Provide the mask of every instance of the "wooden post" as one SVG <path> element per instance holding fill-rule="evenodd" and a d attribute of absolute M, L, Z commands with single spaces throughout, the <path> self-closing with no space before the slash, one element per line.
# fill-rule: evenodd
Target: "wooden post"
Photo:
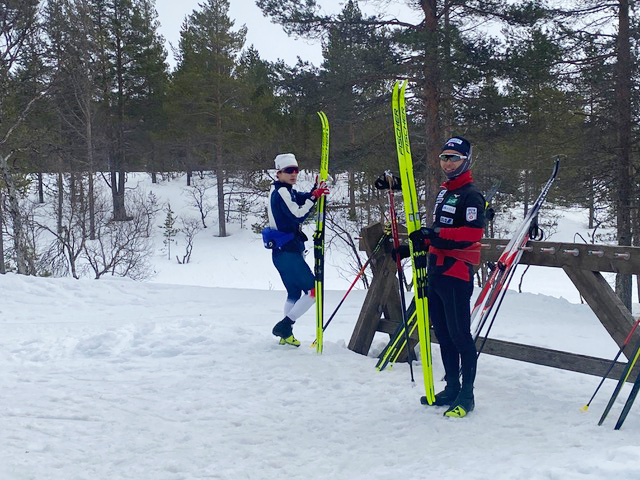
<path fill-rule="evenodd" d="M 396 265 L 389 252 L 389 247 L 385 245 L 371 261 L 372 269 L 374 274 L 348 347 L 352 351 L 362 354 L 367 355 L 376 332 L 378 328 L 378 324 L 382 315 L 387 319 L 393 319 L 399 323 L 402 314 L 399 293 L 397 288 Z M 361 237 L 361 246 L 370 256 L 380 238 L 384 233 L 382 223 L 377 223 L 363 229 Z"/>
<path fill-rule="evenodd" d="M 635 322 L 630 312 L 615 293 L 601 273 L 579 269 L 565 265 L 563 269 L 572 281 L 588 304 L 616 343 L 621 347 Z M 624 353 L 627 358 L 632 354 L 632 350 L 640 338 L 640 333 L 636 330 Z"/>

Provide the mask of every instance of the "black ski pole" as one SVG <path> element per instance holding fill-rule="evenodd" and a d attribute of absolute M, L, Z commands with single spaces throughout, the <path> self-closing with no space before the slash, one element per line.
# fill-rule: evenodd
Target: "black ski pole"
<path fill-rule="evenodd" d="M 624 385 L 631 373 L 640 355 L 640 340 L 634 345 L 634 350 L 635 354 L 632 359 L 628 361 L 623 371 L 604 411 L 602 414 L 598 424 L 600 427 L 602 425 L 611 409 Z"/>
<path fill-rule="evenodd" d="M 617 360 L 623 351 L 630 341 L 634 332 L 640 323 L 640 319 L 639 317 L 633 326 L 628 335 L 624 341 L 618 352 L 612 361 L 608 369 L 604 375 L 601 380 L 587 404 L 581 409 L 586 412 L 601 387 L 611 371 L 615 365 Z"/>

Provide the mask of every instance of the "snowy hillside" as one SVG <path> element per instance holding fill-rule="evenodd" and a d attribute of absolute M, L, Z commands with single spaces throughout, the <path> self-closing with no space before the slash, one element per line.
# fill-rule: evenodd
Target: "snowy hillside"
<path fill-rule="evenodd" d="M 640 405 L 633 409 L 621 431 L 612 429 L 630 387 L 626 386 L 603 427 L 596 424 L 616 382 L 607 380 L 586 414 L 580 410 L 599 383 L 599 378 L 483 355 L 479 359 L 475 411 L 465 419 L 445 419 L 442 408 L 420 406 L 421 385 L 411 386 L 408 367 L 404 364 L 376 373 L 375 356 L 385 345 L 385 336 L 379 333 L 367 358 L 346 349 L 366 291 L 354 290 L 326 332 L 324 354 L 319 357 L 309 345 L 315 337 L 312 311 L 298 321 L 295 334 L 303 343 L 299 349 L 279 346 L 269 330 L 281 316 L 285 292 L 258 235 L 231 225 L 229 238 L 217 238 L 213 227 L 198 234 L 191 263 L 183 266 L 167 259 L 158 234 L 153 262 L 156 275 L 151 281 L 141 282 L 103 277 L 99 281 L 27 277 L 10 274 L 0 276 L 3 300 L 0 306 L 0 479 L 87 479 L 177 480 L 182 479 L 426 479 L 640 479 Z M 508 292 L 493 331 L 494 337 L 612 359 L 618 349 L 561 271 L 539 268 L 526 273 L 522 293 Z M 181 180 L 149 187 L 159 198 L 169 199 L 178 216 L 186 212 Z M 326 306 L 332 311 L 352 279 L 343 279 L 328 265 Z M 572 241 L 574 229 L 585 229 L 579 212 L 569 212 L 556 239 Z M 438 347 L 434 345 L 436 389 L 442 386 Z M 420 365 L 415 365 L 417 379 L 421 378 Z"/>

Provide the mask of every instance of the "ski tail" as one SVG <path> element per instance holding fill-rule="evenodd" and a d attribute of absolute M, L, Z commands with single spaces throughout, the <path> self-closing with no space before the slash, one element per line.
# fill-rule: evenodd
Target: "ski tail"
<path fill-rule="evenodd" d="M 383 350 L 376 365 L 376 369 L 380 371 L 384 370 L 389 364 L 395 362 L 406 345 L 404 329 L 404 324 L 400 323 L 396 329 L 390 337 L 390 341 Z M 411 336 L 417 327 L 416 318 L 415 301 L 412 301 L 407 312 L 408 319 L 407 323 L 409 327 L 409 336 Z"/>
<path fill-rule="evenodd" d="M 317 211 L 316 229 L 314 235 L 314 265 L 316 308 L 316 349 L 317 353 L 322 353 L 323 349 L 324 299 L 324 261 L 325 219 L 326 200 L 325 196 L 321 196 L 318 200 L 316 205 Z M 322 140 L 321 161 L 319 179 L 320 182 L 327 180 L 328 176 L 329 150 L 329 123 L 327 117 L 324 112 L 318 112 L 321 121 L 322 129 Z"/>

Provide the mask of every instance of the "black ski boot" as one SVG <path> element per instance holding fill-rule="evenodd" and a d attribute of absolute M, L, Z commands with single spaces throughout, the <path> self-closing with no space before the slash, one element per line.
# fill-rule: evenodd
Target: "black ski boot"
<path fill-rule="evenodd" d="M 475 404 L 473 392 L 466 392 L 462 389 L 453 403 L 452 403 L 450 408 L 444 413 L 444 416 L 456 418 L 460 418 L 464 417 L 469 413 L 474 410 Z"/>
<path fill-rule="evenodd" d="M 283 338 L 287 338 L 293 335 L 292 326 L 294 323 L 290 318 L 286 316 L 273 327 L 272 331 L 272 335 Z"/>
<path fill-rule="evenodd" d="M 433 404 L 435 406 L 442 406 L 451 405 L 456 399 L 458 395 L 460 390 L 460 386 L 451 386 L 447 385 L 444 390 L 440 392 L 435 395 L 435 400 Z M 422 396 L 420 399 L 421 405 L 428 405 L 428 402 L 426 396 Z"/>

